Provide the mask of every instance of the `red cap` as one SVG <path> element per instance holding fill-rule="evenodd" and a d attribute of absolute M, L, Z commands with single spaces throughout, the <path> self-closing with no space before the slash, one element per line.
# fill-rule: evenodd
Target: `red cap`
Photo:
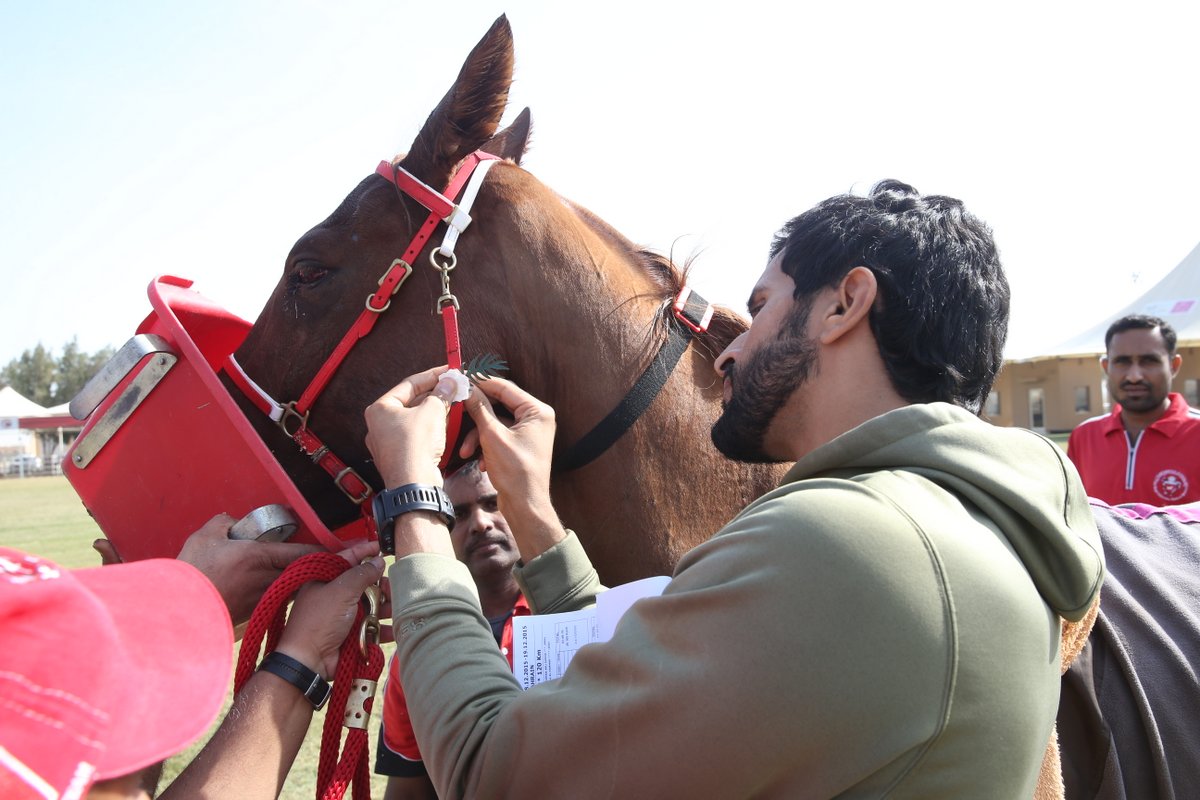
<path fill-rule="evenodd" d="M 176 560 L 154 559 L 89 569 L 65 570 L 48 560 L 0 547 L 0 796 L 72 799 L 84 795 L 94 781 L 124 776 L 174 755 L 207 730 L 225 699 L 232 666 L 232 630 L 227 609 L 212 583 L 192 566 Z"/>

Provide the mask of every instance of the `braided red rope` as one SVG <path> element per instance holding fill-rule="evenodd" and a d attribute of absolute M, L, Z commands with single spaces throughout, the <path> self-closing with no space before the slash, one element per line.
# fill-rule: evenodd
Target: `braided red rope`
<path fill-rule="evenodd" d="M 364 727 L 351 727 L 341 749 L 341 730 L 352 686 L 357 678 L 377 682 L 384 664 L 384 657 L 377 641 L 366 641 L 366 653 L 360 645 L 360 632 L 366 615 L 361 604 L 349 634 L 342 644 L 324 724 L 317 780 L 316 800 L 341 800 L 349 786 L 353 785 L 353 800 L 370 800 L 370 780 L 366 720 L 356 720 Z M 275 649 L 285 624 L 287 602 L 303 584 L 312 581 L 330 582 L 351 566 L 345 559 L 333 553 L 324 552 L 306 555 L 292 563 L 266 591 L 252 615 L 245 632 L 235 675 L 234 690 L 238 692 L 255 672 L 265 636 L 267 653 Z M 369 716 L 374 697 L 364 700 L 364 711 Z"/>

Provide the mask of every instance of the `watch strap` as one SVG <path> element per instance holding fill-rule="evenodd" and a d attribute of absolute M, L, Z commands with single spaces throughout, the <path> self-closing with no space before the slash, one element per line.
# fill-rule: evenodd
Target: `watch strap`
<path fill-rule="evenodd" d="M 332 688 L 330 683 L 299 661 L 283 653 L 273 651 L 266 656 L 258 669 L 276 675 L 296 687 L 312 705 L 315 710 L 320 710 L 328 701 Z"/>
<path fill-rule="evenodd" d="M 455 521 L 453 507 L 442 487 L 434 485 L 412 483 L 391 489 L 387 489 L 376 494 L 373 499 L 372 509 L 380 542 L 381 551 L 386 554 L 394 554 L 394 520 L 403 514 L 415 511 L 431 511 L 439 514 L 449 529 L 454 527 Z"/>

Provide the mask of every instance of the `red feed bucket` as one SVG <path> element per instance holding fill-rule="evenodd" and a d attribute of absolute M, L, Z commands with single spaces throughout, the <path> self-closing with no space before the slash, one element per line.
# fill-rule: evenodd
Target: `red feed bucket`
<path fill-rule="evenodd" d="M 330 532 L 280 467 L 218 378 L 217 369 L 244 339 L 252 325 L 191 289 L 192 280 L 160 275 L 147 288 L 152 311 L 137 329 L 137 333 L 72 402 L 71 411 L 87 422 L 63 462 L 64 473 L 108 539 L 125 560 L 176 556 L 189 535 L 220 511 L 239 518 L 263 506 L 276 503 L 287 508 L 299 526 L 290 541 L 317 543 L 331 550 L 341 549 L 343 542 L 374 537 L 362 520 Z"/>

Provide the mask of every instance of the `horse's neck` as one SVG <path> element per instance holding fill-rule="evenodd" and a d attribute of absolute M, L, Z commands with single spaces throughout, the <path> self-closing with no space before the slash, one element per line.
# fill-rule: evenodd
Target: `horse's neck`
<path fill-rule="evenodd" d="M 506 191 L 522 196 L 541 213 L 505 221 L 498 229 L 524 231 L 522 241 L 489 251 L 511 267 L 504 272 L 512 318 L 526 327 L 506 336 L 514 375 L 527 389 L 555 408 L 560 452 L 574 444 L 616 407 L 654 356 L 665 334 L 661 324 L 662 294 L 627 240 L 602 222 L 555 196 L 521 170 L 502 172 L 514 185 Z M 672 573 L 679 556 L 714 533 L 749 502 L 778 483 L 782 467 L 735 464 L 719 454 L 711 443 L 710 428 L 720 412 L 721 384 L 712 368 L 712 357 L 693 342 L 643 416 L 606 451 L 587 466 L 553 476 L 552 495 L 565 525 L 575 529 L 602 577 L 610 585 L 654 574 Z M 513 204 L 502 204 L 497 214 L 512 213 Z"/>
<path fill-rule="evenodd" d="M 615 584 L 647 575 L 670 573 L 681 554 L 708 538 L 752 500 L 777 484 L 784 468 L 767 465 L 744 465 L 727 460 L 711 444 L 710 428 L 720 412 L 721 384 L 712 367 L 712 356 L 691 345 L 656 398 L 634 425 L 590 465 L 554 477 L 553 488 L 556 505 L 565 524 L 578 532 L 603 579 Z M 597 301 L 608 306 L 604 313 L 579 312 L 580 329 L 549 342 L 582 341 L 599 354 L 554 360 L 553 376 L 543 375 L 545 398 L 557 411 L 561 448 L 569 447 L 617 405 L 652 357 L 663 335 L 655 320 L 662 305 L 651 299 L 631 300 L 628 292 L 624 298 L 614 295 Z M 654 296 L 648 288 L 632 294 L 646 299 Z M 583 320 L 602 320 L 590 331 Z"/>

